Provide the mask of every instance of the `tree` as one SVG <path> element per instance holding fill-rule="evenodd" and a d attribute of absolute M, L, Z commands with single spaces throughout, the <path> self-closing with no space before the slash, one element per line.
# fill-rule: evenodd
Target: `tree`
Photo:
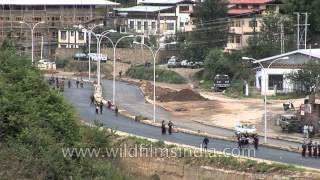
<path fill-rule="evenodd" d="M 303 66 L 303 68 L 295 72 L 293 72 L 287 75 L 288 79 L 289 79 L 294 83 L 303 86 L 307 92 L 308 93 L 312 92 L 312 89 L 317 89 L 319 85 L 320 71 L 320 63 L 310 62 Z"/>
<path fill-rule="evenodd" d="M 197 3 L 194 8 L 193 18 L 194 18 L 193 22 L 196 28 L 192 32 L 180 34 L 178 35 L 181 45 L 182 43 L 181 52 L 182 56 L 193 61 L 198 61 L 204 59 L 207 53 L 210 48 L 219 47 L 224 47 L 227 41 L 228 26 L 227 13 L 227 1 L 223 0 L 206 0 Z"/>
<path fill-rule="evenodd" d="M 285 39 L 284 43 L 285 51 L 290 51 L 294 49 L 293 34 L 294 36 L 293 27 L 293 23 L 291 19 L 284 15 L 272 13 L 268 13 L 262 17 L 261 24 L 261 29 L 257 36 L 258 37 L 253 37 L 249 39 L 248 43 L 248 47 L 245 49 L 246 53 L 253 57 L 257 59 L 263 58 L 279 54 L 281 53 L 281 24 L 283 25 L 284 39 Z"/>

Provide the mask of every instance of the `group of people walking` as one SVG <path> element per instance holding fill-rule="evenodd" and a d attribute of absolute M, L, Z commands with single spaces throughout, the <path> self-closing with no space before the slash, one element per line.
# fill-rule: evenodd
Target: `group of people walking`
<path fill-rule="evenodd" d="M 242 134 L 237 134 L 238 145 L 238 149 L 239 147 L 240 149 L 245 146 L 248 146 L 250 143 L 250 136 L 253 140 L 253 144 L 255 149 L 258 150 L 259 143 L 259 139 L 258 135 L 255 134 L 251 135 L 250 135 L 246 133 Z"/>
<path fill-rule="evenodd" d="M 99 102 L 95 101 L 95 98 L 93 94 L 90 97 L 90 105 L 95 105 L 95 110 L 96 114 L 100 114 L 98 113 L 102 114 L 103 110 L 103 107 L 104 105 L 102 101 Z M 110 109 L 111 109 L 112 105 L 113 104 L 109 101 L 107 101 L 107 108 Z M 118 111 L 119 111 L 117 106 L 116 105 L 114 110 L 115 112 L 115 116 L 118 116 Z"/>
<path fill-rule="evenodd" d="M 309 143 L 303 143 L 302 146 L 302 157 L 306 157 L 306 153 L 310 157 L 320 158 L 320 143 L 309 141 Z"/>
<path fill-rule="evenodd" d="M 169 135 L 171 135 L 173 131 L 174 125 L 170 120 L 167 125 L 168 127 L 168 131 Z M 161 125 L 161 129 L 162 135 L 165 135 L 166 133 L 166 124 L 164 120 L 163 120 Z"/>

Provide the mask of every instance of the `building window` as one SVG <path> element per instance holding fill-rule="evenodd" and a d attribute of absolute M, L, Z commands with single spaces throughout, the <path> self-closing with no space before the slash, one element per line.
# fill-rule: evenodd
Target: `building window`
<path fill-rule="evenodd" d="M 70 36 L 74 36 L 74 31 L 71 31 L 70 34 Z"/>
<path fill-rule="evenodd" d="M 234 43 L 234 36 L 229 36 L 228 39 L 229 43 Z"/>
<path fill-rule="evenodd" d="M 249 21 L 249 27 L 257 27 L 257 21 Z"/>
<path fill-rule="evenodd" d="M 241 20 L 236 20 L 234 25 L 236 26 L 234 27 L 241 27 Z"/>
<path fill-rule="evenodd" d="M 144 24 L 144 30 L 148 30 L 148 22 L 145 21 Z"/>
<path fill-rule="evenodd" d="M 180 27 L 184 27 L 184 22 L 180 22 Z"/>
<path fill-rule="evenodd" d="M 52 38 L 57 38 L 57 32 L 53 31 L 52 34 Z"/>
<path fill-rule="evenodd" d="M 152 29 L 156 29 L 156 22 L 152 22 Z"/>
<path fill-rule="evenodd" d="M 179 8 L 179 12 L 189 12 L 189 6 L 180 6 Z"/>
<path fill-rule="evenodd" d="M 268 88 L 269 90 L 273 90 L 275 86 L 277 86 L 277 90 L 283 90 L 283 75 L 269 75 L 268 78 L 269 78 L 268 83 Z"/>
<path fill-rule="evenodd" d="M 235 39 L 237 40 L 235 40 L 237 44 L 240 44 L 241 42 L 241 36 L 240 35 L 236 35 Z"/>
<path fill-rule="evenodd" d="M 35 38 L 41 38 L 42 35 L 41 32 L 35 32 L 34 35 Z"/>
<path fill-rule="evenodd" d="M 62 31 L 60 32 L 61 34 L 61 40 L 66 40 L 66 31 Z"/>
<path fill-rule="evenodd" d="M 79 32 L 79 40 L 84 40 L 84 32 Z"/>
<path fill-rule="evenodd" d="M 167 23 L 167 30 L 174 30 L 174 23 Z"/>
<path fill-rule="evenodd" d="M 10 17 L 6 16 L 8 17 L 5 17 L 6 22 L 7 21 L 10 21 Z"/>
<path fill-rule="evenodd" d="M 141 21 L 138 21 L 137 24 L 137 29 L 140 30 L 141 30 Z"/>
<path fill-rule="evenodd" d="M 253 5 L 252 8 L 255 9 L 259 9 L 259 5 Z"/>
<path fill-rule="evenodd" d="M 40 17 L 33 17 L 33 21 L 38 22 L 42 21 L 42 18 Z"/>
<path fill-rule="evenodd" d="M 134 21 L 130 21 L 129 23 L 129 27 L 130 29 L 134 29 Z"/>
<path fill-rule="evenodd" d="M 14 20 L 19 21 L 23 21 L 23 17 L 19 16 L 18 16 L 14 18 L 16 19 Z"/>

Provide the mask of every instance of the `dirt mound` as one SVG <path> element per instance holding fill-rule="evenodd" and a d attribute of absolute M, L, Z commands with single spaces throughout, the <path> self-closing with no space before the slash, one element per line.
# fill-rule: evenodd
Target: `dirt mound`
<path fill-rule="evenodd" d="M 163 95 L 159 96 L 158 97 L 157 99 L 162 102 L 177 101 L 206 101 L 207 99 L 203 97 L 198 93 L 193 91 L 190 89 L 183 89 L 179 91 L 175 91 L 169 92 Z"/>

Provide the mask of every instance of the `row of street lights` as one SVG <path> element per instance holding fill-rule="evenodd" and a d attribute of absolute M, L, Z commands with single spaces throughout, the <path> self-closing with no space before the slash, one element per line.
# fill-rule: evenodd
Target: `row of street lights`
<path fill-rule="evenodd" d="M 91 80 L 91 34 L 95 36 L 97 40 L 97 53 L 99 56 L 97 63 L 97 67 L 98 85 L 100 88 L 101 76 L 101 70 L 100 66 L 101 62 L 101 43 L 104 37 L 112 44 L 113 50 L 113 96 L 112 101 L 115 105 L 115 79 L 116 75 L 115 71 L 116 67 L 115 65 L 116 59 L 116 48 L 118 44 L 122 39 L 129 38 L 134 38 L 134 35 L 130 35 L 124 36 L 118 39 L 115 44 L 109 37 L 105 36 L 110 33 L 117 32 L 114 30 L 107 30 L 99 34 L 94 33 L 93 31 L 95 28 L 103 26 L 103 24 L 98 24 L 91 27 L 87 29 L 80 25 L 78 27 L 88 32 L 89 44 L 89 75 L 88 79 Z M 267 141 L 267 74 L 266 69 L 269 69 L 271 65 L 275 62 L 279 60 L 286 60 L 290 57 L 285 57 L 274 59 L 265 69 L 261 62 L 256 59 L 248 57 L 242 57 L 243 60 L 250 60 L 254 63 L 258 63 L 264 73 L 264 79 L 265 83 L 264 88 L 264 138 L 265 144 Z M 156 58 L 158 53 L 161 48 L 159 47 L 156 51 L 152 48 L 146 44 L 134 41 L 134 44 L 142 45 L 148 48 L 152 55 L 154 64 L 153 69 L 153 121 L 156 122 L 156 117 L 155 113 L 156 105 L 156 96 L 155 94 L 156 86 L 155 82 L 156 78 Z M 32 25 L 23 21 L 21 21 L 18 23 L 27 25 L 31 31 L 31 52 L 32 64 L 34 64 L 34 29 L 40 24 L 45 24 L 45 20 Z M 176 42 L 172 42 L 170 43 L 165 43 L 164 45 L 176 44 Z"/>

